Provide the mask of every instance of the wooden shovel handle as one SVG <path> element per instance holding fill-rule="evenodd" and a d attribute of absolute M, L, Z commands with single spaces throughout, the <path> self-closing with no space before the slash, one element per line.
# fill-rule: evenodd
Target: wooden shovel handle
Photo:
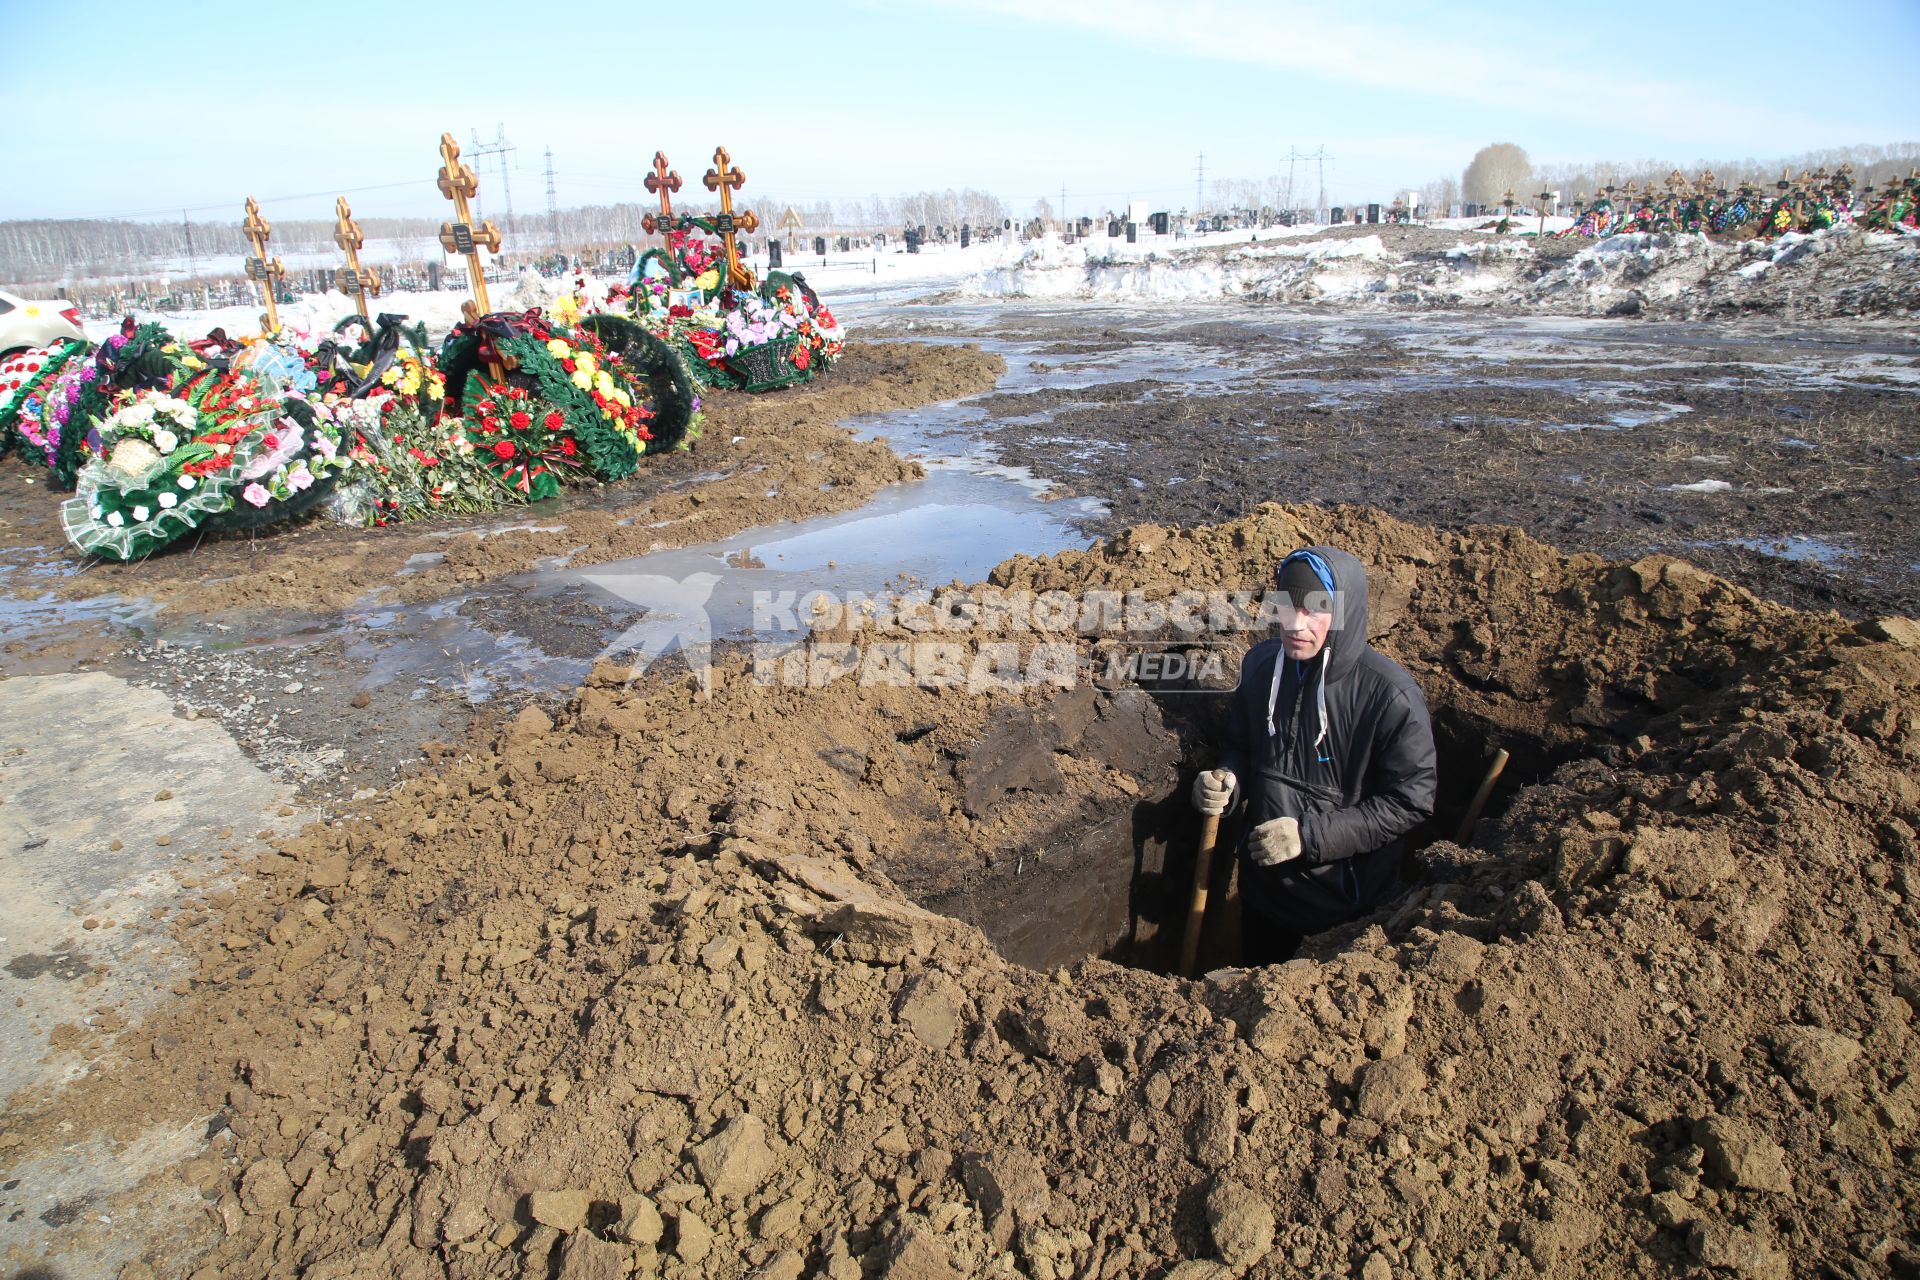
<path fill-rule="evenodd" d="M 1221 818 L 1218 814 L 1203 816 L 1194 869 L 1194 879 L 1189 909 L 1182 937 L 1180 972 L 1182 976 L 1193 977 L 1207 904 L 1211 865 L 1216 845 Z"/>

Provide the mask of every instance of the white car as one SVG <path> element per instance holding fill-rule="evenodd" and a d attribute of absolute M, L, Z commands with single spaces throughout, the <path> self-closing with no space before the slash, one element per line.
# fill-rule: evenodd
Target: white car
<path fill-rule="evenodd" d="M 62 339 L 86 340 L 79 311 L 74 304 L 60 300 L 34 301 L 0 290 L 0 357 L 22 350 L 47 346 Z"/>

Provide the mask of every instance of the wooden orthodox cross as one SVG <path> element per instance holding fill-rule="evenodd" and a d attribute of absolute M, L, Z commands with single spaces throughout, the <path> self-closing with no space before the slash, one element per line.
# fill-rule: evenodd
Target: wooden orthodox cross
<path fill-rule="evenodd" d="M 245 202 L 247 216 L 242 225 L 253 251 L 246 261 L 246 275 L 260 284 L 265 304 L 266 333 L 270 337 L 280 331 L 274 287 L 286 274 L 283 262 L 278 258 L 268 258 L 266 243 L 271 233 L 271 224 L 259 216 L 259 203 L 250 195 Z"/>
<path fill-rule="evenodd" d="M 664 237 L 673 229 L 671 195 L 682 189 L 682 179 L 678 173 L 668 168 L 668 162 L 662 151 L 656 151 L 652 172 L 645 177 L 644 184 L 648 192 L 658 196 L 660 207 L 658 218 L 651 212 L 642 219 L 643 228 L 648 235 L 658 234 Z"/>
<path fill-rule="evenodd" d="M 731 165 L 730 157 L 725 147 L 719 147 L 714 154 L 715 167 L 708 170 L 703 179 L 706 189 L 719 192 L 722 211 L 716 222 L 716 230 L 723 238 L 727 259 L 727 280 L 740 289 L 752 290 L 756 283 L 755 276 L 740 262 L 735 235 L 736 227 L 750 234 L 759 228 L 759 220 L 753 212 L 747 211 L 737 216 L 733 213 L 732 193 L 744 184 L 744 172 Z"/>
<path fill-rule="evenodd" d="M 445 252 L 464 254 L 467 258 L 473 296 L 461 309 L 469 325 L 491 310 L 477 247 L 482 246 L 497 254 L 502 241 L 496 225 L 487 219 L 477 230 L 472 226 L 468 200 L 477 193 L 477 178 L 472 168 L 460 161 L 460 148 L 450 133 L 443 133 L 440 149 L 443 162 L 436 181 L 440 192 L 455 204 L 456 220 L 442 225 L 439 238 Z"/>
<path fill-rule="evenodd" d="M 380 296 L 380 283 L 376 274 L 362 267 L 358 255 L 365 242 L 361 229 L 352 218 L 349 203 L 342 195 L 336 202 L 337 223 L 334 238 L 336 243 L 346 254 L 348 266 L 338 271 L 336 282 L 341 291 L 353 298 L 363 321 L 371 321 L 366 298 Z"/>

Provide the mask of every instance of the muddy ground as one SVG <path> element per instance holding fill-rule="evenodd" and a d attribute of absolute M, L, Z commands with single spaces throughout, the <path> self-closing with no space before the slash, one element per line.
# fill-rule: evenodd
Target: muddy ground
<path fill-rule="evenodd" d="M 1912 329 L 1865 327 L 1804 331 L 1613 322 L 1513 332 L 1463 317 L 1452 339 L 1445 320 L 1410 326 L 1308 313 L 1279 325 L 1249 306 L 1216 323 L 1186 323 L 1177 311 L 1150 329 L 1031 311 L 1010 316 L 1009 330 L 1036 345 L 1065 387 L 989 397 L 979 432 L 1003 459 L 1108 505 L 1109 516 L 1079 523 L 1104 537 L 1144 521 L 1186 525 L 1235 518 L 1270 500 L 1363 504 L 1420 524 L 1509 524 L 1562 547 L 1631 560 L 1654 550 L 1682 556 L 1774 600 L 1859 617 L 1920 613 L 1920 528 L 1895 514 L 1920 507 L 1920 371 Z M 1208 381 L 1147 378 L 1085 386 L 1082 362 L 1139 343 L 1187 353 Z"/>

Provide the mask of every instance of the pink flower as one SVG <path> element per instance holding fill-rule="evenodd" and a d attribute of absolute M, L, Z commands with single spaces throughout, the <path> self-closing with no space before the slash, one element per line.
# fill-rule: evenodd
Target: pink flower
<path fill-rule="evenodd" d="M 243 491 L 241 496 L 246 501 L 257 508 L 266 506 L 271 498 L 270 492 L 263 486 L 257 482 L 248 485 Z"/>

